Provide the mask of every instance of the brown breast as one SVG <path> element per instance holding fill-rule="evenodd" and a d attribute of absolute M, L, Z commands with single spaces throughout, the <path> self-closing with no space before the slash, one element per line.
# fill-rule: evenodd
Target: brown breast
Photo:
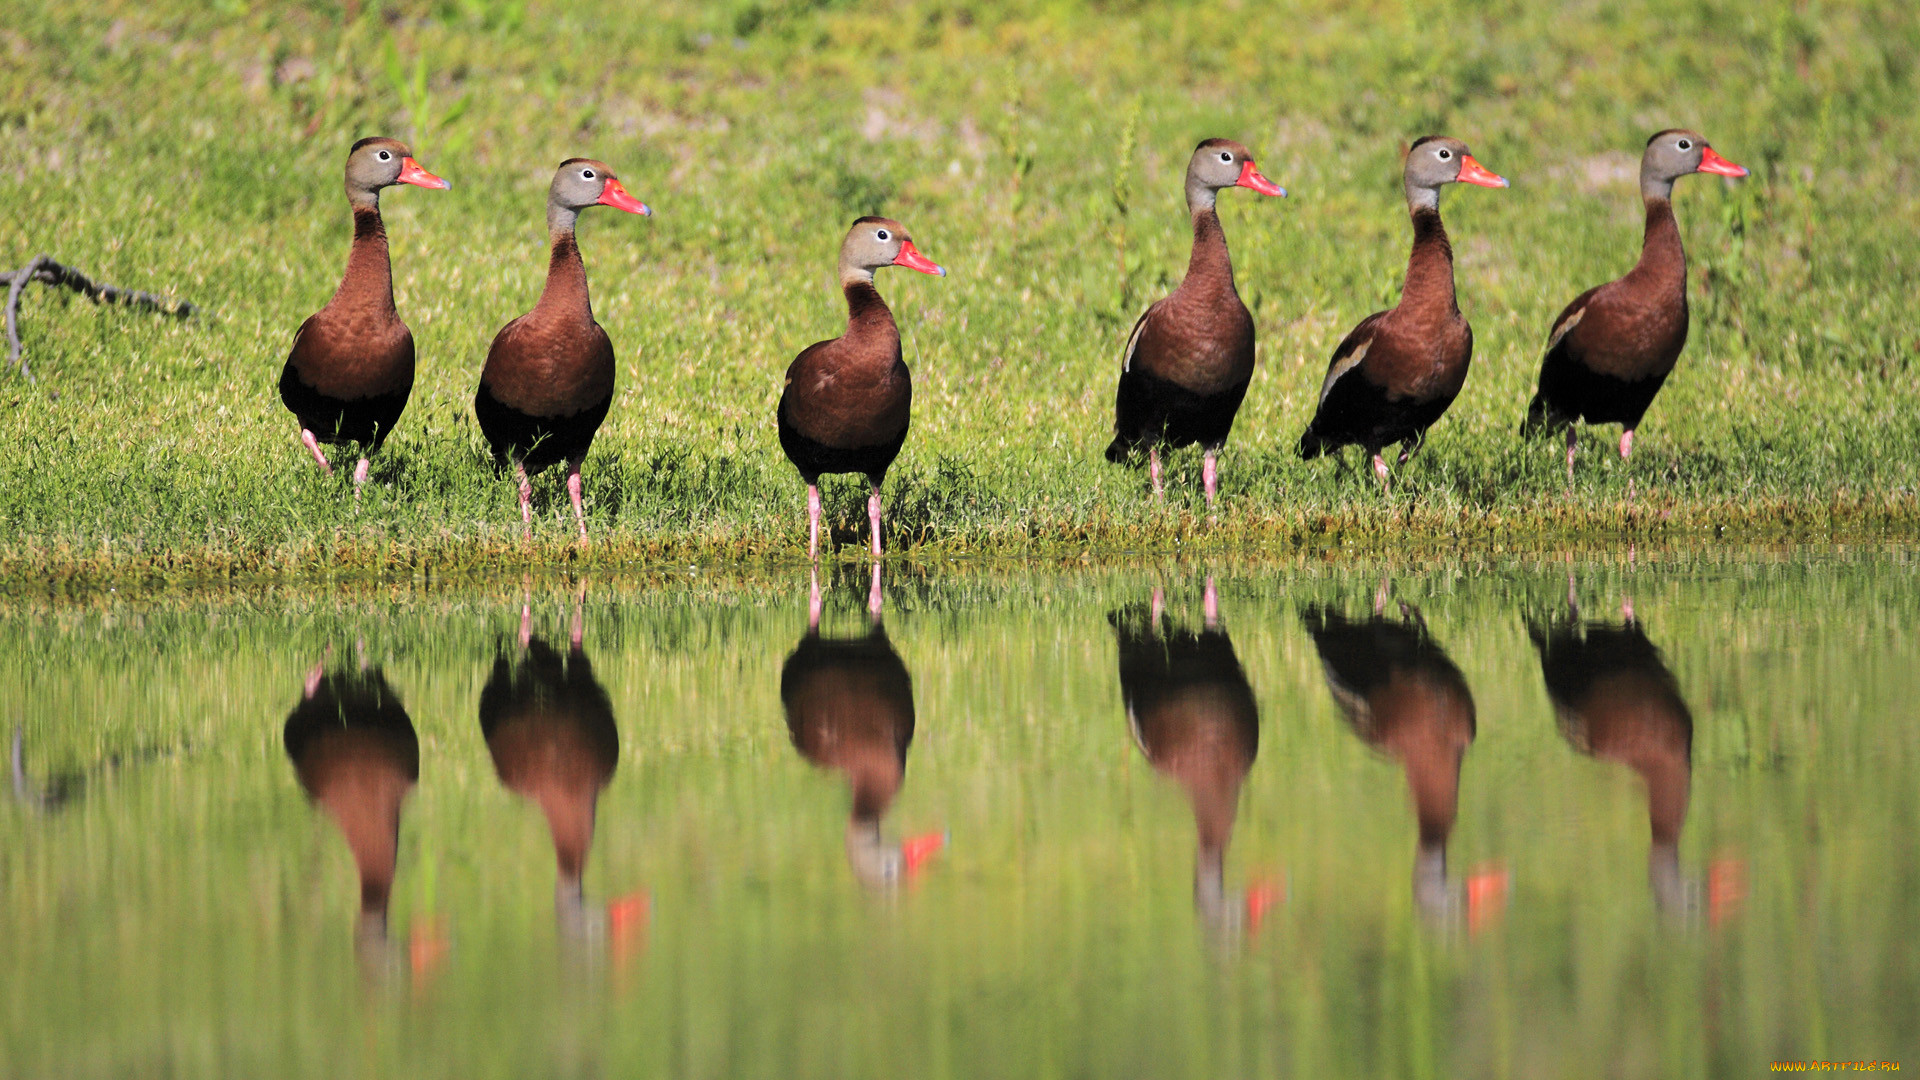
<path fill-rule="evenodd" d="M 845 286 L 850 306 L 849 328 L 841 337 L 811 345 L 789 366 L 780 406 L 789 424 L 809 439 L 834 448 L 857 449 L 888 444 L 901 435 L 910 422 L 912 389 L 910 372 L 903 361 L 898 331 L 889 310 L 870 284 L 854 283 Z"/>
<path fill-rule="evenodd" d="M 533 417 L 568 417 L 609 401 L 615 388 L 616 363 L 610 340 L 596 321 L 538 309 L 508 324 L 494 339 L 480 381 L 498 401 Z"/>

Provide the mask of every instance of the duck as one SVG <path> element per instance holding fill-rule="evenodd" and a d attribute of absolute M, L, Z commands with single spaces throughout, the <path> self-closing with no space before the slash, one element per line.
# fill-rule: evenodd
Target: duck
<path fill-rule="evenodd" d="M 1285 197 L 1287 191 L 1258 172 L 1249 149 L 1236 141 L 1214 138 L 1199 143 L 1188 164 L 1184 189 L 1194 235 L 1187 274 L 1174 292 L 1150 306 L 1136 321 L 1126 341 L 1115 401 L 1114 438 L 1104 453 L 1109 463 L 1136 464 L 1144 447 L 1154 497 L 1164 497 L 1160 452 L 1198 443 L 1203 447 L 1203 487 L 1208 506 L 1214 504 L 1217 488 L 1217 459 L 1248 389 L 1255 365 L 1256 334 L 1252 318 L 1237 292 L 1226 238 L 1216 208 L 1218 191 L 1239 186 L 1267 196 Z"/>
<path fill-rule="evenodd" d="M 1689 326 L 1685 254 L 1672 203 L 1673 182 L 1683 176 L 1701 172 L 1732 178 L 1746 177 L 1750 171 L 1717 154 L 1702 136 L 1687 129 L 1669 129 L 1652 135 L 1643 151 L 1639 183 L 1645 210 L 1645 229 L 1640 259 L 1625 276 L 1581 293 L 1553 320 L 1536 390 L 1520 430 L 1523 437 L 1565 429 L 1567 478 L 1572 482 L 1577 440 L 1575 422 L 1623 425 L 1618 447 L 1623 462 L 1631 455 L 1634 433 L 1684 348 Z"/>
<path fill-rule="evenodd" d="M 1474 698 L 1464 676 L 1430 632 L 1418 610 L 1402 602 L 1399 621 L 1384 617 L 1385 587 L 1381 588 L 1372 618 L 1356 620 L 1329 606 L 1310 606 L 1302 618 L 1321 660 L 1326 683 L 1349 727 L 1365 744 L 1401 762 L 1419 830 L 1412 883 L 1415 902 L 1426 917 L 1443 923 L 1456 913 L 1461 903 L 1447 877 L 1446 848 L 1455 821 L 1462 764 L 1477 731 Z"/>
<path fill-rule="evenodd" d="M 1179 784 L 1188 794 L 1196 829 L 1194 904 L 1203 923 L 1216 941 L 1230 943 L 1246 923 L 1259 920 L 1262 893 L 1258 886 L 1231 901 L 1224 886 L 1224 862 L 1236 817 L 1240 790 L 1258 753 L 1259 713 L 1255 695 L 1220 620 L 1218 590 L 1209 578 L 1203 591 L 1201 627 L 1179 626 L 1166 614 L 1163 590 L 1155 589 L 1148 605 L 1122 608 L 1108 614 L 1116 637 L 1121 694 L 1134 743 L 1155 771 Z"/>
<path fill-rule="evenodd" d="M 602 161 L 577 157 L 561 162 L 550 186 L 547 206 L 550 258 L 545 286 L 533 310 L 507 323 L 493 338 L 474 400 L 475 415 L 498 468 L 514 467 L 523 525 L 531 537 L 531 476 L 565 460 L 568 468 L 566 484 L 582 542 L 587 539 L 581 476 L 582 463 L 611 406 L 615 382 L 615 352 L 607 334 L 593 317 L 586 273 L 574 230 L 580 211 L 599 204 L 646 217 L 653 211 L 627 191 L 613 170 Z"/>
<path fill-rule="evenodd" d="M 904 226 L 891 219 L 869 215 L 855 220 L 842 243 L 837 272 L 849 313 L 844 335 L 808 346 L 789 365 L 777 409 L 778 436 L 782 449 L 808 487 L 809 559 L 818 559 L 822 507 L 818 478 L 825 474 L 860 473 L 869 481 L 870 554 L 881 558 L 882 481 L 905 442 L 911 419 L 912 388 L 910 371 L 904 362 L 899 332 L 891 311 L 874 286 L 874 272 L 882 267 L 899 266 L 944 278 L 946 270 L 919 251 Z"/>
<path fill-rule="evenodd" d="M 1678 682 L 1658 647 L 1649 639 L 1629 600 L 1622 605 L 1620 622 L 1582 618 L 1570 584 L 1565 618 L 1528 619 L 1527 632 L 1538 654 L 1545 685 L 1563 739 L 1581 755 L 1626 766 L 1641 778 L 1646 787 L 1650 842 L 1648 859 L 1649 883 L 1657 908 L 1673 917 L 1687 917 L 1697 901 L 1698 886 L 1680 871 L 1678 846 L 1689 805 L 1693 719 Z"/>
<path fill-rule="evenodd" d="M 1401 296 L 1396 307 L 1367 316 L 1341 342 L 1333 354 L 1320 391 L 1316 413 L 1299 441 L 1298 454 L 1306 461 L 1356 443 L 1364 448 L 1383 487 L 1390 475 L 1380 449 L 1394 443 L 1403 444 L 1398 463 L 1404 466 L 1462 389 L 1471 362 L 1473 337 L 1470 325 L 1457 306 L 1451 245 L 1439 211 L 1440 188 L 1454 182 L 1506 189 L 1510 182 L 1480 165 L 1458 139 L 1429 135 L 1416 140 L 1409 149 L 1403 172 L 1403 187 L 1415 234 Z"/>
<path fill-rule="evenodd" d="M 279 381 L 281 400 L 299 423 L 301 442 L 324 474 L 333 470 L 323 446 L 358 445 L 362 451 L 352 477 L 357 498 L 368 476 L 371 459 L 394 428 L 408 403 L 415 375 L 415 345 L 410 331 L 395 308 L 388 241 L 379 206 L 380 191 L 401 184 L 441 190 L 450 189 L 450 182 L 425 170 L 403 142 L 381 136 L 356 141 L 349 151 L 345 171 L 345 189 L 354 220 L 354 234 L 345 273 L 330 301 L 300 325 Z"/>
<path fill-rule="evenodd" d="M 419 741 L 406 709 L 378 666 L 329 667 L 323 661 L 308 672 L 301 697 L 287 717 L 283 731 L 283 745 L 303 790 L 336 824 L 353 857 L 360 880 L 360 909 L 355 936 L 364 957 L 370 957 L 386 944 L 388 909 L 397 863 L 399 825 L 403 806 L 419 777 Z"/>
<path fill-rule="evenodd" d="M 576 603 L 565 654 L 533 632 L 530 605 L 523 605 L 517 647 L 499 649 L 479 700 L 479 724 L 497 775 L 503 787 L 538 805 L 547 820 L 556 858 L 555 910 L 557 923 L 564 936 L 579 937 L 599 913 L 587 911 L 583 898 L 583 876 L 593 838 L 598 798 L 614 777 L 619 758 L 619 735 L 610 697 L 596 676 L 585 648 L 582 610 Z"/>
<path fill-rule="evenodd" d="M 827 638 L 820 629 L 823 604 L 816 571 L 813 578 L 807 629 L 781 668 L 780 694 L 791 744 L 809 764 L 844 774 L 853 798 L 844 837 L 845 855 L 856 880 L 869 889 L 888 890 L 917 873 L 946 840 L 942 831 L 890 843 L 883 838 L 882 822 L 902 786 L 916 721 L 911 674 L 888 638 L 880 611 L 880 564 L 875 562 L 869 604 L 869 623 L 865 634 L 852 638 Z"/>

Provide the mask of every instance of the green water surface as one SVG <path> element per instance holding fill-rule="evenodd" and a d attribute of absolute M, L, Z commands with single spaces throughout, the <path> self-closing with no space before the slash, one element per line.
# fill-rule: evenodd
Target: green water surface
<path fill-rule="evenodd" d="M 1562 1076 L 1760 1075 L 1775 1058 L 1901 1060 L 1920 1069 L 1920 636 L 1912 556 L 1886 549 L 1491 560 L 1405 566 L 1164 561 L 1068 568 L 966 564 L 889 570 L 875 623 L 865 566 L 829 567 L 813 632 L 806 568 L 432 588 L 274 589 L 181 598 L 9 601 L 0 607 L 0 731 L 11 747 L 11 795 L 0 808 L 0 1068 L 5 1076 L 883 1077 Z"/>

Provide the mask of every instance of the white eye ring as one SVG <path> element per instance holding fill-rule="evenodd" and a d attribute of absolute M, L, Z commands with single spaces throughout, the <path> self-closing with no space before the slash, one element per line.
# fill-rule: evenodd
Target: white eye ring
<path fill-rule="evenodd" d="M 590 180 L 595 178 L 596 175 L 592 169 L 583 169 L 581 173 L 582 178 Z"/>
<path fill-rule="evenodd" d="M 386 150 L 378 150 L 378 156 L 381 161 L 390 161 L 392 157 L 391 153 Z"/>
<path fill-rule="evenodd" d="M 1677 146 L 1680 151 L 1688 151 L 1692 149 L 1692 143 L 1687 139 L 1682 138 L 1678 141 Z"/>
<path fill-rule="evenodd" d="M 1220 160 L 1229 164 L 1232 160 L 1232 153 L 1223 151 L 1220 155 Z"/>
<path fill-rule="evenodd" d="M 887 241 L 891 239 L 890 234 L 885 228 L 877 230 L 876 235 L 877 239 L 883 242 Z"/>
<path fill-rule="evenodd" d="M 1437 150 L 1437 156 L 1442 160 L 1450 160 L 1453 156 L 1450 150 L 1444 147 Z"/>

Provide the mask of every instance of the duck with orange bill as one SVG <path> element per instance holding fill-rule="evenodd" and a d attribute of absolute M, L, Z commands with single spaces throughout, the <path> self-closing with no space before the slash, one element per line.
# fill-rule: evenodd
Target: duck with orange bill
<path fill-rule="evenodd" d="M 356 498 L 369 473 L 370 460 L 394 429 L 409 400 L 415 376 L 415 344 L 411 333 L 395 308 L 388 239 L 378 203 L 382 189 L 401 184 L 445 190 L 450 182 L 422 168 L 404 143 L 377 136 L 357 141 L 350 150 L 345 171 L 345 189 L 354 219 L 354 234 L 345 273 L 331 300 L 299 327 L 278 384 L 283 405 L 298 419 L 301 442 L 324 473 L 332 469 L 322 445 L 357 445 L 362 451 L 353 475 Z"/>
<path fill-rule="evenodd" d="M 882 555 L 882 482 L 904 444 L 911 421 L 912 379 L 903 355 L 899 330 L 891 311 L 874 286 L 874 273 L 893 265 L 944 278 L 947 271 L 920 252 L 902 224 L 884 217 L 863 217 L 855 221 L 843 241 L 838 258 L 838 280 L 848 308 L 847 329 L 841 336 L 809 345 L 789 365 L 776 413 L 778 437 L 783 450 L 807 486 L 809 558 L 818 558 L 823 509 L 819 481 L 824 474 L 857 473 L 867 478 L 871 556 Z"/>
<path fill-rule="evenodd" d="M 524 529 L 531 537 L 531 476 L 563 460 L 568 466 L 566 485 L 582 542 L 587 539 L 581 466 L 612 404 L 616 374 L 615 351 L 607 334 L 594 317 L 584 264 L 576 238 L 577 216 L 588 207 L 604 206 L 648 217 L 651 208 L 628 193 L 611 168 L 601 161 L 574 157 L 561 163 L 549 188 L 546 211 L 550 248 L 546 283 L 534 309 L 505 325 L 493 339 L 474 400 L 476 418 L 498 466 L 514 468 Z"/>
<path fill-rule="evenodd" d="M 1697 133 L 1679 128 L 1653 134 L 1643 151 L 1639 182 L 1645 213 L 1643 244 L 1638 262 L 1624 277 L 1581 293 L 1556 317 L 1549 335 L 1536 390 L 1521 428 L 1522 436 L 1565 429 L 1567 480 L 1572 483 L 1578 422 L 1622 425 L 1618 451 L 1623 461 L 1630 456 L 1635 431 L 1675 365 L 1687 339 L 1689 327 L 1685 254 L 1672 204 L 1673 184 L 1682 176 L 1701 173 L 1740 179 L 1749 171 L 1721 156 Z"/>
<path fill-rule="evenodd" d="M 1216 500 L 1218 455 L 1225 444 L 1254 372 L 1256 338 L 1253 320 L 1237 291 L 1227 243 L 1216 205 L 1219 191 L 1236 187 L 1281 198 L 1286 191 L 1260 173 L 1247 147 L 1228 139 L 1207 139 L 1196 147 L 1186 171 L 1185 192 L 1193 238 L 1187 274 L 1173 293 L 1151 305 L 1136 322 L 1126 342 L 1115 400 L 1114 438 L 1104 453 L 1109 462 L 1137 464 L 1143 450 L 1154 497 L 1164 496 L 1161 453 L 1197 443 L 1202 447 L 1202 486 L 1209 507 Z"/>
<path fill-rule="evenodd" d="M 1317 409 L 1297 448 L 1301 458 L 1308 460 L 1356 444 L 1362 447 L 1384 489 L 1390 476 L 1381 448 L 1400 442 L 1399 464 L 1404 465 L 1419 448 L 1429 428 L 1442 417 L 1464 386 L 1473 353 L 1473 333 L 1457 304 L 1453 252 L 1440 215 L 1440 190 L 1455 182 L 1504 189 L 1509 182 L 1478 163 L 1461 141 L 1443 136 L 1425 136 L 1410 146 L 1403 169 L 1403 188 L 1414 237 L 1400 300 L 1395 307 L 1364 318 L 1336 347 L 1319 392 Z"/>

